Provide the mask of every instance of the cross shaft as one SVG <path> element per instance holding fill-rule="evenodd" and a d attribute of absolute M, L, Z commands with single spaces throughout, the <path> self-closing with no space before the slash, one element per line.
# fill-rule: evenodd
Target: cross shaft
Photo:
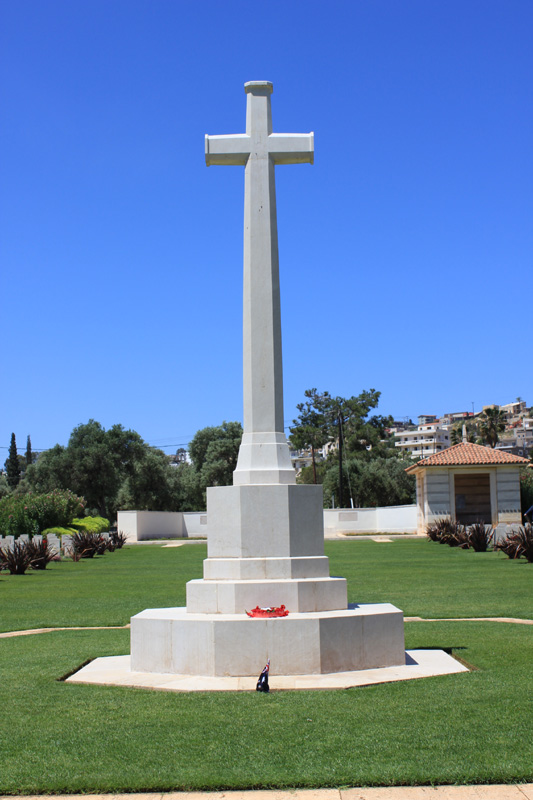
<path fill-rule="evenodd" d="M 272 132 L 271 103 L 272 83 L 265 81 L 257 81 L 244 84 L 247 95 L 246 134 L 205 136 L 205 155 L 207 165 L 245 165 L 243 332 L 243 373 L 244 433 L 233 484 L 296 483 L 284 432 L 281 328 L 278 247 L 274 168 L 276 164 L 313 163 L 314 143 L 313 134 L 276 134 Z"/>

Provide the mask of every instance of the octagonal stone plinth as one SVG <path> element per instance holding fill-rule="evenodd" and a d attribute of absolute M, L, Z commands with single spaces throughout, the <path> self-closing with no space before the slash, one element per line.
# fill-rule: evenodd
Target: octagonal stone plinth
<path fill-rule="evenodd" d="M 245 615 L 205 614 L 190 614 L 185 608 L 147 609 L 131 619 L 131 669 L 135 671 L 210 676 L 257 676 L 269 657 L 272 672 L 279 675 L 321 674 L 401 665 L 405 663 L 403 613 L 391 604 L 371 604 L 345 610 L 315 613 L 294 613 L 285 618 L 255 619 Z"/>

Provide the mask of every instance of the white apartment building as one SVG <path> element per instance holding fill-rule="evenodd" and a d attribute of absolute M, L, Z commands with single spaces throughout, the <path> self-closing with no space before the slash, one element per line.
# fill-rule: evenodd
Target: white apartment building
<path fill-rule="evenodd" d="M 412 458 L 425 458 L 429 456 L 440 452 L 450 446 L 450 431 L 446 430 L 440 426 L 438 422 L 432 422 L 425 424 L 421 424 L 414 430 L 399 432 L 395 434 L 395 446 L 399 448 L 402 452 L 406 452 L 410 454 Z"/>

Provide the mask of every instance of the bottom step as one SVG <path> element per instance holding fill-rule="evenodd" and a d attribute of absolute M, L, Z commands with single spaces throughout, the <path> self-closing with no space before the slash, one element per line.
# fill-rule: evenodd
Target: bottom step
<path fill-rule="evenodd" d="M 268 658 L 276 674 L 292 675 L 321 674 L 405 665 L 403 613 L 391 604 L 369 604 L 341 610 L 303 613 L 290 613 L 288 617 L 268 619 L 251 618 L 243 614 L 208 614 L 188 613 L 186 608 L 148 609 L 131 618 L 131 669 L 136 672 L 166 673 L 205 676 L 257 677 Z"/>

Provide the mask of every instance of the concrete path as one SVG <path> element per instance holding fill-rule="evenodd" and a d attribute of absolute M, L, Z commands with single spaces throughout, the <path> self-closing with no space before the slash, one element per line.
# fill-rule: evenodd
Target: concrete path
<path fill-rule="evenodd" d="M 427 540 L 426 533 L 413 533 L 373 532 L 369 531 L 364 533 L 355 533 L 331 531 L 325 530 L 325 540 L 339 540 L 349 541 L 372 540 L 378 542 L 387 542 L 403 540 Z"/>
<path fill-rule="evenodd" d="M 209 792 L 181 792 L 165 793 L 82 795 L 54 796 L 54 800 L 533 800 L 533 784 L 508 785 L 443 786 L 431 787 L 386 787 L 303 790 L 270 790 Z M 0 796 L 0 800 L 38 800 L 34 797 L 18 798 L 14 797 Z"/>
<path fill-rule="evenodd" d="M 533 620 L 518 618 L 496 617 L 458 618 L 425 618 L 415 616 L 411 617 L 404 617 L 404 622 L 494 622 L 508 624 L 518 624 L 533 625 Z M 21 630 L 4 632 L 0 633 L 0 638 L 7 638 L 47 633 L 58 631 L 89 630 L 117 630 L 130 628 L 130 622 L 122 626 L 88 626 L 45 628 Z"/>
<path fill-rule="evenodd" d="M 352 534 L 325 530 L 324 540 L 338 540 L 351 541 L 364 540 L 383 541 L 388 542 L 396 540 L 411 539 L 426 539 L 426 534 L 408 533 L 402 533 L 398 534 L 392 533 L 374 533 L 370 532 L 362 534 Z M 150 540 L 130 541 L 126 542 L 126 546 L 147 545 L 161 545 L 172 546 L 172 540 L 166 539 L 148 539 Z M 180 539 L 178 544 L 195 544 L 207 542 L 207 536 L 200 537 Z"/>
<path fill-rule="evenodd" d="M 91 626 L 65 627 L 47 628 L 31 629 L 15 631 L 11 631 L 0 633 L 0 638 L 7 638 L 54 632 L 55 631 L 90 630 L 117 630 L 130 628 L 130 623 L 123 626 Z"/>

